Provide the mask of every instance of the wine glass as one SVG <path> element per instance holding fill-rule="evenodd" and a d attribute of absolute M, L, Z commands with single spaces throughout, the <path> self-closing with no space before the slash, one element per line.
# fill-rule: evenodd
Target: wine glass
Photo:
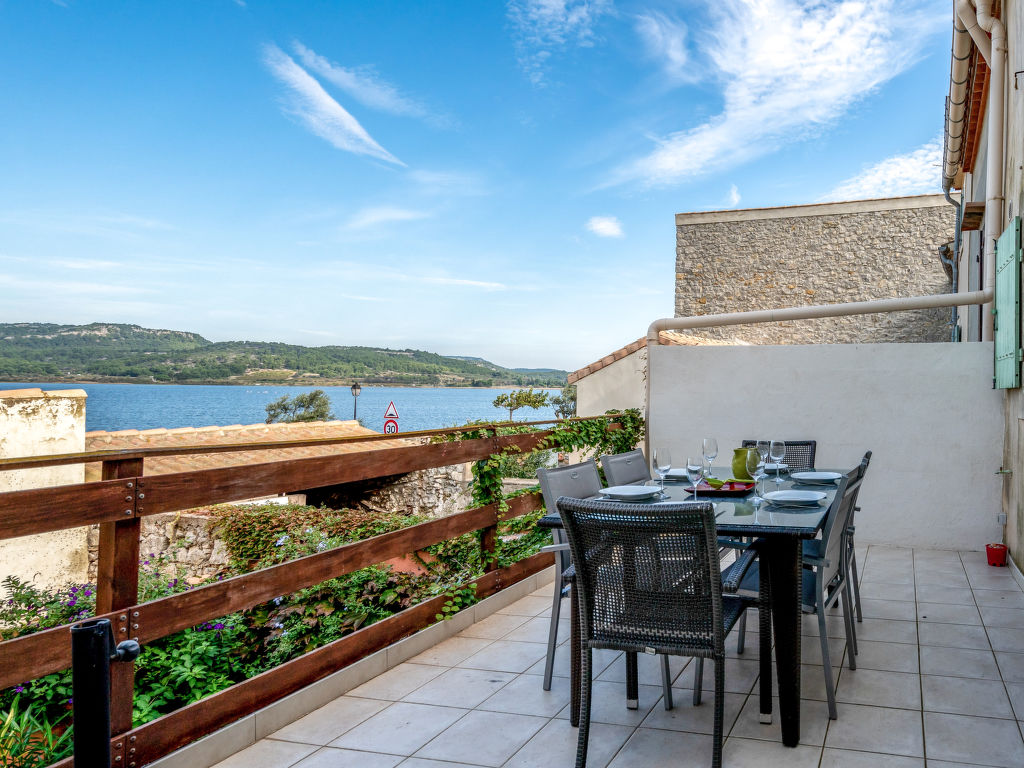
<path fill-rule="evenodd" d="M 671 469 L 671 454 L 668 448 L 662 447 L 655 450 L 653 456 L 653 463 L 655 471 L 661 481 L 661 493 L 665 494 L 665 479 L 668 473 Z"/>
<path fill-rule="evenodd" d="M 707 461 L 708 468 L 707 477 L 711 477 L 710 468 L 714 460 L 718 455 L 719 451 L 718 447 L 717 440 L 713 438 L 704 438 L 702 444 L 703 456 Z"/>
<path fill-rule="evenodd" d="M 693 499 L 697 500 L 697 487 L 704 476 L 704 461 L 703 456 L 687 457 L 686 470 L 687 476 L 693 487 Z"/>
<path fill-rule="evenodd" d="M 769 452 L 769 456 L 776 465 L 776 477 L 775 481 L 777 485 L 781 485 L 781 461 L 785 458 L 786 446 L 784 441 L 772 440 L 770 444 Z"/>
<path fill-rule="evenodd" d="M 756 450 L 751 450 L 747 452 L 746 463 L 747 472 L 754 478 L 754 494 L 752 498 L 752 503 L 757 507 L 763 500 L 758 489 L 758 484 L 764 477 L 763 464 L 759 464 L 759 455 Z M 761 489 L 763 492 L 763 483 Z"/>
<path fill-rule="evenodd" d="M 756 450 L 762 465 L 768 462 L 767 461 L 770 449 L 770 443 L 766 440 L 758 440 L 756 443 Z"/>

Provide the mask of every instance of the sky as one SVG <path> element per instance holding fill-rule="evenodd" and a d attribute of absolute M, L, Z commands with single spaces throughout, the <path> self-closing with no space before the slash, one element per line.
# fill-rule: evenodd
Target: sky
<path fill-rule="evenodd" d="M 242 1 L 0 0 L 0 322 L 115 322 L 196 332 L 211 340 L 251 340 L 409 348 L 480 357 L 511 367 L 579 368 L 644 335 L 652 320 L 674 315 L 675 213 L 938 192 L 944 96 L 948 88 L 951 11 L 947 0 L 622 0 Z"/>

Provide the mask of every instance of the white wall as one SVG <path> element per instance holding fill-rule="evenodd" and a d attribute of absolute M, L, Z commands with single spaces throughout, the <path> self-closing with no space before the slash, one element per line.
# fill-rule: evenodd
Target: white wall
<path fill-rule="evenodd" d="M 1000 537 L 1001 478 L 994 474 L 1001 466 L 1003 434 L 1003 393 L 992 389 L 992 343 L 893 344 L 721 347 L 656 346 L 650 349 L 650 447 L 668 444 L 674 457 L 699 452 L 702 437 L 716 437 L 721 453 L 716 463 L 729 464 L 733 450 L 744 438 L 816 439 L 818 468 L 846 469 L 857 464 L 866 450 L 873 450 L 872 464 L 861 492 L 857 529 L 857 543 L 888 543 L 893 545 L 975 550 Z"/>
<path fill-rule="evenodd" d="M 643 410 L 645 403 L 645 374 L 647 354 L 647 349 L 640 349 L 585 376 L 577 381 L 577 415 L 582 416 L 594 416 L 603 414 L 609 410 L 636 408 Z"/>
<path fill-rule="evenodd" d="M 86 393 L 81 390 L 61 390 L 45 392 L 38 389 L 0 391 L 0 458 L 9 458 L 79 452 L 85 449 L 85 411 Z M 88 564 L 87 529 L 83 527 L 11 539 L 0 539 L 0 579 L 12 574 L 53 588 L 70 582 L 82 583 L 86 581 Z M 84 482 L 84 464 L 0 472 L 0 492 Z"/>

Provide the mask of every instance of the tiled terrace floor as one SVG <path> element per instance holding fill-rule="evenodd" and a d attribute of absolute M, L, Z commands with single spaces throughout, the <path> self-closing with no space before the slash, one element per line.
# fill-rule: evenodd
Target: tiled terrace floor
<path fill-rule="evenodd" d="M 827 719 L 816 619 L 805 617 L 803 659 L 802 745 L 792 750 L 781 746 L 779 726 L 758 724 L 756 634 L 749 633 L 745 657 L 736 658 L 734 637 L 728 643 L 725 713 L 725 766 L 911 767 L 916 766 L 1024 766 L 1024 594 L 1007 570 L 988 567 L 984 554 L 874 548 L 860 554 L 864 622 L 858 626 L 860 646 L 857 671 L 847 669 L 840 615 L 828 618 L 833 659 L 843 658 L 837 686 L 839 720 Z M 220 768 L 429 768 L 573 766 L 577 733 L 568 723 L 567 621 L 563 623 L 553 691 L 542 692 L 541 681 L 551 595 L 549 586 L 485 619 L 218 764 Z M 653 657 L 640 657 L 640 710 L 626 710 L 622 654 L 598 651 L 589 766 L 619 768 L 706 765 L 710 763 L 713 684 L 706 677 L 704 703 L 695 709 L 690 702 L 691 670 L 685 660 L 675 659 L 675 710 L 667 712 L 662 708 L 658 670 Z"/>

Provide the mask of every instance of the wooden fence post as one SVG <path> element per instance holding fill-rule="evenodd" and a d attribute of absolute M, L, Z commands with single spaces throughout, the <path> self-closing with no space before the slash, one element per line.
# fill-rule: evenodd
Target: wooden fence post
<path fill-rule="evenodd" d="M 138 491 L 136 485 L 143 472 L 143 459 L 103 461 L 102 480 L 125 479 L 125 519 L 100 524 L 96 600 L 96 614 L 126 609 L 112 621 L 115 643 L 138 636 L 137 622 L 127 609 L 138 604 L 138 576 L 141 521 L 136 515 Z M 134 686 L 134 663 L 119 663 L 111 666 L 111 733 L 116 736 L 131 730 Z"/>

